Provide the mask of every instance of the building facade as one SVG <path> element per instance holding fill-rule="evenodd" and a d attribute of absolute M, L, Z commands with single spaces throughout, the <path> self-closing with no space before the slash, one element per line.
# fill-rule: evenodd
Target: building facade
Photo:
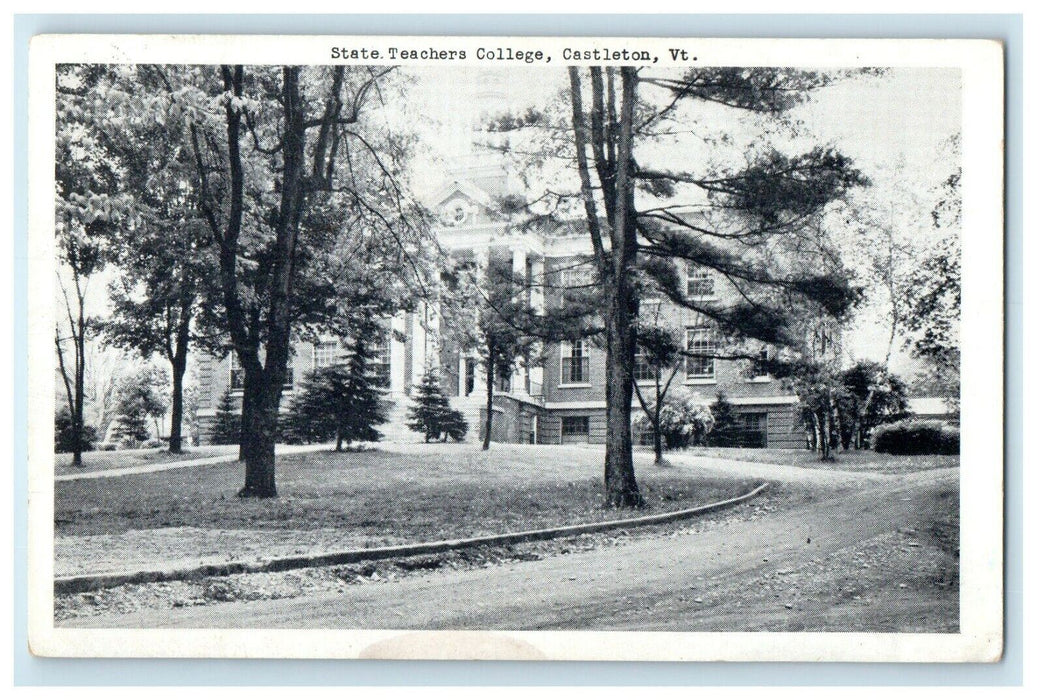
<path fill-rule="evenodd" d="M 441 248 L 458 264 L 481 272 L 494 261 L 510 265 L 514 277 L 530 281 L 529 303 L 536 309 L 562 302 L 562 290 L 582 284 L 592 276 L 582 263 L 591 253 L 589 236 L 580 232 L 517 232 L 495 213 L 494 200 L 503 193 L 507 177 L 497 167 L 486 165 L 463 171 L 432 198 L 441 224 L 436 232 Z M 554 444 L 599 443 L 605 440 L 605 353 L 588 340 L 544 345 L 539 361 L 517 366 L 510 376 L 496 378 L 492 440 L 501 442 Z M 440 311 L 429 304 L 387 320 L 384 337 L 376 340 L 377 369 L 393 407 L 388 424 L 380 427 L 387 440 L 419 440 L 403 426 L 410 395 L 428 366 L 438 366 L 443 386 L 455 408 L 463 411 L 470 427 L 468 440 L 480 441 L 485 420 L 485 376 L 478 355 L 460 350 L 449 333 L 442 333 Z M 671 391 L 676 395 L 694 395 L 699 402 L 710 404 L 723 392 L 740 416 L 744 445 L 787 448 L 805 447 L 805 433 L 795 422 L 796 398 L 772 377 L 759 373 L 755 363 L 686 357 L 674 378 Z M 201 436 L 205 443 L 215 408 L 226 390 L 241 398 L 242 377 L 234 356 L 198 360 Z M 693 350 L 713 348 L 715 331 L 694 313 L 652 298 L 643 302 L 642 317 L 662 313 Z M 302 378 L 316 369 L 337 361 L 341 346 L 332 340 L 314 344 L 296 343 L 284 391 L 284 406 L 298 389 Z M 726 301 L 724 285 L 706 270 L 684 269 L 685 292 L 705 302 Z M 639 356 L 636 371 L 640 390 L 653 383 L 648 365 Z M 642 412 L 636 397 L 633 409 Z"/>

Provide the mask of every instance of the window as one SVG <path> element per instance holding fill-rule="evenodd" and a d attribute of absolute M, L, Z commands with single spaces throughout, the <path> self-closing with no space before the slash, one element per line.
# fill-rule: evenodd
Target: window
<path fill-rule="evenodd" d="M 656 369 L 649 361 L 647 351 L 639 349 L 635 357 L 634 377 L 636 381 L 655 381 L 656 377 Z"/>
<path fill-rule="evenodd" d="M 580 384 L 586 384 L 590 381 L 589 370 L 589 352 L 586 340 L 566 341 L 562 344 L 561 365 L 561 385 Z"/>
<path fill-rule="evenodd" d="M 230 355 L 230 363 L 229 386 L 230 390 L 242 390 L 244 386 L 244 372 L 239 362 L 237 354 L 234 350 Z"/>
<path fill-rule="evenodd" d="M 464 394 L 466 396 L 470 396 L 473 392 L 475 388 L 476 368 L 476 360 L 470 358 L 465 360 Z"/>
<path fill-rule="evenodd" d="M 714 297 L 714 281 L 710 272 L 701 268 L 694 264 L 690 263 L 687 266 L 686 292 L 688 297 L 693 298 L 701 298 L 705 299 Z"/>
<path fill-rule="evenodd" d="M 762 349 L 758 354 L 756 359 L 751 361 L 748 372 L 748 381 L 764 381 L 770 379 L 770 374 L 767 367 L 768 359 L 768 349 Z"/>
<path fill-rule="evenodd" d="M 576 437 L 587 437 L 589 434 L 589 417 L 585 416 L 564 416 L 562 419 L 562 434 L 563 438 Z"/>
<path fill-rule="evenodd" d="M 339 341 L 322 341 L 313 345 L 313 370 L 316 370 L 334 365 L 341 361 L 342 357 Z"/>
<path fill-rule="evenodd" d="M 564 307 L 568 299 L 574 299 L 579 295 L 585 292 L 587 287 L 592 284 L 592 278 L 590 269 L 585 265 L 578 263 L 573 263 L 573 265 L 565 268 L 560 271 L 561 300 L 560 305 Z"/>
<path fill-rule="evenodd" d="M 244 387 L 245 376 L 244 371 L 239 362 L 237 354 L 233 351 L 230 355 L 229 389 L 233 391 L 242 391 Z M 286 379 L 283 386 L 285 390 L 293 390 L 294 371 L 291 358 L 288 362 L 286 373 Z"/>
<path fill-rule="evenodd" d="M 381 341 L 376 344 L 376 350 L 373 362 L 373 367 L 376 384 L 381 387 L 386 389 L 391 387 L 391 338 L 390 333 L 385 332 Z"/>
<path fill-rule="evenodd" d="M 687 356 L 685 362 L 686 380 L 714 379 L 715 373 L 715 365 L 714 358 L 710 356 L 715 352 L 715 346 L 712 328 L 689 328 L 686 332 L 686 346 L 688 351 L 694 353 L 702 353 L 709 356 L 697 357 Z"/>

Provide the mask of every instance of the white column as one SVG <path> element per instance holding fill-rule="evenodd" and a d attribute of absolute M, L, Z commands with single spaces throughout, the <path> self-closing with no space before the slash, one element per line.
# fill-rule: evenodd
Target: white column
<path fill-rule="evenodd" d="M 545 296 L 544 291 L 545 282 L 544 275 L 545 274 L 543 257 L 539 255 L 535 255 L 532 262 L 532 285 L 531 301 L 533 309 L 540 313 L 544 311 Z"/>
<path fill-rule="evenodd" d="M 406 389 L 404 379 L 405 353 L 405 345 L 393 335 L 390 345 L 391 384 L 390 391 L 402 394 Z M 393 317 L 391 323 L 392 329 L 396 334 L 405 332 L 405 312 L 400 312 Z"/>
<path fill-rule="evenodd" d="M 411 363 L 410 372 L 411 382 L 415 385 L 419 384 L 423 376 L 428 360 L 433 358 L 429 358 L 427 336 L 424 318 L 427 312 L 426 306 L 422 304 L 413 315 L 411 339 Z"/>
<path fill-rule="evenodd" d="M 525 272 L 526 256 L 526 250 L 520 247 L 512 250 L 512 268 L 513 276 L 517 278 L 524 276 Z"/>
<path fill-rule="evenodd" d="M 465 397 L 466 379 L 466 359 L 462 351 L 458 350 L 458 397 Z"/>
<path fill-rule="evenodd" d="M 517 247 L 512 250 L 512 276 L 517 280 L 525 280 L 527 251 L 522 247 Z M 511 385 L 512 393 L 526 394 L 527 390 L 525 382 L 525 370 L 520 361 L 516 361 L 512 373 L 512 383 Z M 526 293 L 524 289 L 515 295 L 516 300 Z"/>
<path fill-rule="evenodd" d="M 542 253 L 533 256 L 532 265 L 532 288 L 531 301 L 532 307 L 538 314 L 545 312 L 545 291 L 546 281 L 544 277 L 545 273 L 545 262 Z M 537 365 L 530 368 L 530 377 L 531 385 L 544 385 L 544 365 Z"/>

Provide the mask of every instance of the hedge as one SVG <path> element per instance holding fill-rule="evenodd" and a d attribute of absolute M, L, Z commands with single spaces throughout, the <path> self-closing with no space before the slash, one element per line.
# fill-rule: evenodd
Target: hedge
<path fill-rule="evenodd" d="M 879 426 L 875 429 L 873 439 L 873 449 L 878 452 L 900 455 L 917 455 L 932 454 L 955 455 L 960 454 L 960 433 L 958 428 L 937 420 L 908 419 Z"/>

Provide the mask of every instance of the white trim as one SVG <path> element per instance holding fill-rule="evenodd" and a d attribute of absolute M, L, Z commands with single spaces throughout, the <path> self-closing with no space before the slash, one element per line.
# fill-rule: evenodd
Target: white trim
<path fill-rule="evenodd" d="M 684 384 L 690 386 L 699 386 L 714 385 L 718 383 L 717 379 L 713 377 L 702 377 L 700 378 L 685 379 Z"/>
<path fill-rule="evenodd" d="M 494 397 L 499 396 L 518 401 L 521 403 L 526 403 L 536 407 L 544 407 L 538 400 L 527 394 L 507 392 L 496 390 L 494 392 Z"/>
<path fill-rule="evenodd" d="M 758 375 L 760 376 L 750 377 L 743 380 L 747 383 L 752 384 L 771 383 L 772 379 L 771 375 Z"/>
<path fill-rule="evenodd" d="M 727 398 L 729 403 L 740 406 L 779 405 L 790 405 L 798 402 L 798 398 L 794 396 L 770 396 L 766 397 L 747 397 Z M 570 401 L 548 402 L 543 407 L 549 410 L 562 410 L 605 409 L 605 402 L 601 400 L 589 400 L 587 401 Z M 709 405 L 717 399 L 711 398 L 704 398 L 704 405 Z M 641 406 L 636 399 L 632 403 L 632 408 Z"/>
<path fill-rule="evenodd" d="M 548 409 L 568 410 L 581 409 L 605 409 L 605 401 L 594 400 L 592 401 L 574 401 L 552 402 L 546 403 L 544 407 Z"/>
<path fill-rule="evenodd" d="M 571 389 L 586 388 L 590 388 L 593 386 L 589 383 L 571 383 L 569 384 L 559 384 L 557 388 L 562 389 Z"/>
<path fill-rule="evenodd" d="M 728 402 L 737 405 L 786 405 L 798 403 L 798 396 L 789 396 L 750 397 L 727 398 Z"/>

